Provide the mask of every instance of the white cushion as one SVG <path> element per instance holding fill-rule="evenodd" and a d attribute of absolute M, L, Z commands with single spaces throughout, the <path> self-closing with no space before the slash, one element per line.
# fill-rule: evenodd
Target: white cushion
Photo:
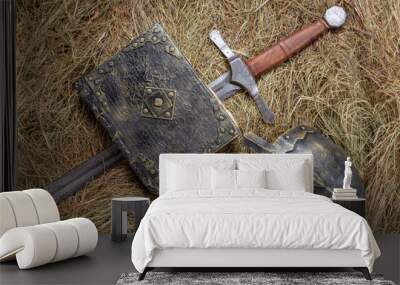
<path fill-rule="evenodd" d="M 236 161 L 234 160 L 224 159 L 211 161 L 207 158 L 194 161 L 190 159 L 179 159 L 179 154 L 177 158 L 166 161 L 165 167 L 166 171 L 160 174 L 160 184 L 164 183 L 165 192 L 173 191 L 192 190 L 211 190 L 211 168 L 222 169 L 236 169 Z M 183 178 L 183 173 L 193 176 L 199 175 L 204 176 L 198 179 L 191 180 L 187 179 L 184 181 L 177 181 Z M 194 171 L 200 168 L 204 170 L 202 174 L 195 174 L 189 169 L 195 169 Z M 190 173 L 186 173 L 184 169 L 188 169 Z M 199 154 L 200 158 L 203 155 Z"/>
<path fill-rule="evenodd" d="M 269 160 L 255 159 L 247 159 L 249 160 L 240 159 L 238 162 L 238 170 L 256 170 L 267 169 L 267 188 L 274 190 L 303 191 L 309 188 L 308 186 L 309 182 L 307 176 L 307 166 L 304 160 L 300 160 L 290 159 L 273 161 Z"/>
<path fill-rule="evenodd" d="M 78 232 L 70 226 L 72 225 L 66 221 L 62 222 L 58 222 L 43 224 L 43 226 L 48 228 L 51 230 L 51 234 L 55 236 L 57 242 L 60 246 L 57 247 L 55 255 L 50 262 L 55 262 L 69 258 L 74 256 L 77 251 L 79 242 Z"/>
<path fill-rule="evenodd" d="M 10 260 L 16 258 L 20 269 L 26 269 L 42 265 L 51 262 L 57 251 L 57 241 L 52 231 L 48 228 L 41 225 L 35 225 L 37 226 L 20 227 L 14 228 L 6 232 L 0 239 L 0 261 Z"/>
<path fill-rule="evenodd" d="M 28 189 L 30 190 L 4 192 L 0 193 L 0 210 L 1 214 L 0 229 L 0 237 L 8 230 L 15 227 L 28 226 L 45 223 L 59 221 L 60 219 L 59 211 L 55 202 L 51 195 L 46 190 L 40 189 Z"/>
<path fill-rule="evenodd" d="M 181 191 L 190 190 L 197 189 L 195 190 L 207 189 L 211 189 L 211 167 L 186 166 L 181 164 L 171 163 L 170 162 L 168 172 L 169 172 L 168 181 L 168 187 L 169 191 Z"/>
<path fill-rule="evenodd" d="M 59 212 L 56 204 L 53 198 L 47 190 L 41 189 L 30 189 L 22 191 L 22 192 L 30 196 L 33 202 L 38 218 L 39 224 L 55 222 L 60 220 Z"/>
<path fill-rule="evenodd" d="M 217 169 L 231 169 L 233 170 L 237 168 L 236 165 L 236 160 L 234 159 L 225 159 L 211 160 L 202 154 L 197 154 L 200 158 L 204 156 L 204 159 L 200 159 L 194 160 L 189 158 L 185 159 L 176 158 L 174 159 L 168 160 L 167 167 L 168 165 L 168 168 L 171 163 L 180 165 L 188 167 L 213 167 Z M 178 154 L 178 158 L 181 154 Z"/>
<path fill-rule="evenodd" d="M 96 247 L 98 239 L 97 231 L 95 226 L 90 220 L 83 218 L 77 218 L 58 222 L 25 227 L 17 227 L 6 232 L 0 239 L 0 261 L 8 260 L 12 258 L 16 257 L 18 265 L 20 269 L 26 269 L 61 260 L 85 254 L 91 251 Z"/>
<path fill-rule="evenodd" d="M 305 172 L 306 177 L 302 177 L 306 185 L 305 189 L 309 192 L 313 193 L 313 161 L 312 154 L 246 154 L 242 153 L 236 154 L 199 154 L 167 153 L 160 155 L 159 174 L 159 190 L 160 196 L 168 192 L 169 176 L 169 165 L 171 162 L 185 165 L 206 166 L 219 168 L 223 165 L 229 166 L 225 169 L 236 169 L 253 170 L 272 169 L 275 167 L 285 173 L 286 169 L 285 163 L 279 163 L 282 162 L 293 161 L 297 163 L 304 162 Z M 249 161 L 259 161 L 261 162 L 259 166 L 248 168 L 243 168 L 235 167 L 240 161 L 244 162 Z M 290 190 L 304 190 L 304 186 L 297 186 L 303 183 L 299 181 L 295 189 Z M 271 183 L 272 186 L 275 183 Z M 281 187 L 283 185 L 277 185 Z"/>
<path fill-rule="evenodd" d="M 264 168 L 263 170 L 236 170 L 236 175 L 237 187 L 238 189 L 245 188 L 267 188 L 267 172 Z"/>
<path fill-rule="evenodd" d="M 223 190 L 229 191 L 233 191 L 237 189 L 236 176 L 236 170 L 226 169 L 220 169 L 212 168 L 212 188 L 214 191 Z"/>
<path fill-rule="evenodd" d="M 14 218 L 16 223 L 17 227 L 21 227 L 35 225 L 39 223 L 38 216 L 34 205 L 32 200 L 29 195 L 21 191 L 13 191 L 11 192 L 4 192 L 0 194 L 2 196 L 7 199 L 13 211 Z"/>
<path fill-rule="evenodd" d="M 266 170 L 236 170 L 222 169 L 218 169 L 212 168 L 212 189 L 216 191 L 222 190 L 227 191 L 233 191 L 244 188 L 267 188 L 267 181 Z"/>
<path fill-rule="evenodd" d="M 78 234 L 79 239 L 78 243 L 78 247 L 74 255 L 74 257 L 82 255 L 92 251 L 96 248 L 98 240 L 98 233 L 96 227 L 93 222 L 88 219 L 84 218 L 74 218 L 64 221 L 67 223 L 71 224 L 75 229 Z"/>
<path fill-rule="evenodd" d="M 0 195 L 0 237 L 7 231 L 13 228 L 17 227 L 17 226 L 13 210 L 10 203 L 8 199 L 4 198 L 6 197 L 2 195 Z"/>

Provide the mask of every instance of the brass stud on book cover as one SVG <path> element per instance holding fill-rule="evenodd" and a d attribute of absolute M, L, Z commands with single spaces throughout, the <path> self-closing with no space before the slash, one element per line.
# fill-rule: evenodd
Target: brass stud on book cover
<path fill-rule="evenodd" d="M 120 148 L 137 177 L 152 193 L 158 193 L 158 167 L 159 153 L 207 153 L 216 152 L 228 144 L 239 135 L 239 130 L 234 119 L 214 93 L 202 83 L 189 63 L 160 25 L 156 25 L 135 39 L 126 47 L 98 67 L 81 78 L 74 84 L 81 98 L 85 101 L 101 124 L 105 127 L 112 139 Z"/>

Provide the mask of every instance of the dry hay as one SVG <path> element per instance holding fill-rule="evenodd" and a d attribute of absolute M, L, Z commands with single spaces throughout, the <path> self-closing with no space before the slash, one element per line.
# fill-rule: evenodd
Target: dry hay
<path fill-rule="evenodd" d="M 295 1 L 291 0 L 269 1 L 180 1 L 176 0 L 156 1 L 33 0 L 18 2 L 17 51 L 18 77 L 18 188 L 45 187 L 48 183 L 101 150 L 111 143 L 105 133 L 72 89 L 72 82 L 128 44 L 130 40 L 157 22 L 161 23 L 179 46 L 204 81 L 208 82 L 227 69 L 226 62 L 208 39 L 208 32 L 214 28 L 220 29 L 227 42 L 239 53 L 246 57 L 257 53 L 293 31 L 317 19 L 335 1 Z M 271 141 L 287 129 L 300 124 L 315 126 L 348 150 L 366 182 L 368 219 L 375 231 L 400 233 L 400 63 L 399 59 L 400 37 L 400 2 L 396 0 L 381 1 L 369 0 L 340 1 L 349 13 L 349 19 L 341 30 L 329 33 L 299 55 L 259 79 L 259 91 L 278 118 L 274 126 L 264 125 L 253 102 L 244 94 L 238 94 L 224 103 L 235 116 L 243 132 L 251 131 Z M 101 231 L 109 231 L 110 198 L 115 196 L 134 195 L 148 195 L 134 177 L 126 163 L 122 163 L 106 174 L 92 182 L 75 196 L 61 203 L 60 208 L 64 217 L 85 216 L 94 220 Z M 229 151 L 247 151 L 238 140 L 230 147 Z"/>

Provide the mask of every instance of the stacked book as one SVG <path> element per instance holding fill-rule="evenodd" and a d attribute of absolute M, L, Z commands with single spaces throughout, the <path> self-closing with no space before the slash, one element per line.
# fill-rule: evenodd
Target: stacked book
<path fill-rule="evenodd" d="M 334 188 L 332 196 L 332 199 L 339 200 L 346 200 L 357 199 L 356 189 L 351 188 L 349 189 L 338 188 Z"/>

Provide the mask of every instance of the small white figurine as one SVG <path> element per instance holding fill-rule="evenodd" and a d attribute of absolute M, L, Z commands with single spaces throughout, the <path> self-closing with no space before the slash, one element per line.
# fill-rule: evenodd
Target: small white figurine
<path fill-rule="evenodd" d="M 349 156 L 348 158 L 347 156 L 347 160 L 345 162 L 344 181 L 343 179 L 343 189 L 351 189 L 352 169 L 351 171 L 351 169 L 352 163 Z"/>

